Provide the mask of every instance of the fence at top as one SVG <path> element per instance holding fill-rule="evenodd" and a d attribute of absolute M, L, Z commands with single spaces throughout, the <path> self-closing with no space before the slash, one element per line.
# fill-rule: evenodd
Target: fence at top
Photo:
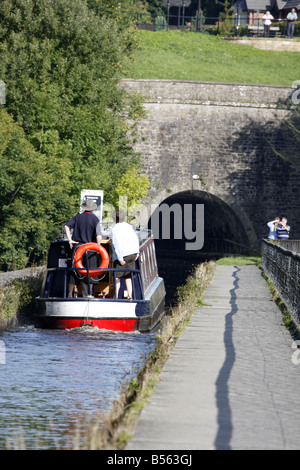
<path fill-rule="evenodd" d="M 277 242 L 274 242 L 263 240 L 262 247 L 262 266 L 266 274 L 270 277 L 280 296 L 297 322 L 300 323 L 300 253 L 300 240 L 290 240 Z"/>
<path fill-rule="evenodd" d="M 265 33 L 264 26 L 264 20 L 259 13 L 253 15 L 249 24 L 247 20 L 240 15 L 236 14 L 226 18 L 206 17 L 204 15 L 186 16 L 181 7 L 176 15 L 160 16 L 152 16 L 147 23 L 143 22 L 144 18 L 138 15 L 135 18 L 135 22 L 138 28 L 152 31 L 173 30 L 189 31 L 207 33 L 214 35 L 221 35 L 225 37 L 243 36 L 254 37 L 263 37 Z M 287 37 L 287 20 L 278 18 L 274 18 L 270 27 L 268 37 Z M 294 37 L 300 37 L 300 20 L 295 23 Z"/>

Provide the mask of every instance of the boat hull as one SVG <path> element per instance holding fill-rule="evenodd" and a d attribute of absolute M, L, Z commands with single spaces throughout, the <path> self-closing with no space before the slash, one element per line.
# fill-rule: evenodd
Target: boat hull
<path fill-rule="evenodd" d="M 147 332 L 152 330 L 159 322 L 164 313 L 165 289 L 163 280 L 159 277 L 148 291 L 145 299 L 136 301 L 107 299 L 89 298 L 68 299 L 46 298 L 37 298 L 38 306 L 38 318 L 42 327 L 48 328 L 69 329 L 87 325 L 101 329 L 116 331 L 130 332 L 134 331 Z"/>
<path fill-rule="evenodd" d="M 94 327 L 99 329 L 103 329 L 113 331 L 132 332 L 138 330 L 138 319 L 103 319 L 69 318 L 53 317 L 45 316 L 42 320 L 42 325 L 44 328 L 55 329 L 71 329 L 85 326 L 89 326 Z"/>

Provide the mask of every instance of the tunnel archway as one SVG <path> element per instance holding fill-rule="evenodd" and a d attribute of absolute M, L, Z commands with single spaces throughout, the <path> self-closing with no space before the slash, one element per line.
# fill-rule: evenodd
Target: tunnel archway
<path fill-rule="evenodd" d="M 183 191 L 167 197 L 153 212 L 149 221 L 148 226 L 154 231 L 158 263 L 161 274 L 166 280 L 169 296 L 173 295 L 177 286 L 183 283 L 195 265 L 207 260 L 216 259 L 228 255 L 240 254 L 247 255 L 251 254 L 250 242 L 244 225 L 231 207 L 218 197 L 204 191 Z M 191 233 L 203 230 L 203 246 L 197 250 L 196 237 L 192 241 Z M 191 227 L 187 230 L 188 238 L 184 226 L 187 221 L 185 214 L 188 207 L 191 215 Z M 204 211 L 203 218 L 200 211 L 196 209 L 203 204 Z M 168 206 L 168 211 L 161 209 Z M 187 249 L 188 245 L 194 249 Z"/>
<path fill-rule="evenodd" d="M 157 250 L 161 251 L 176 252 L 176 256 L 188 256 L 208 259 L 215 258 L 229 254 L 249 254 L 251 250 L 247 233 L 240 219 L 230 207 L 220 198 L 204 191 L 184 191 L 172 195 L 165 199 L 152 214 L 148 225 L 156 234 L 156 242 Z M 191 206 L 192 218 L 192 231 L 195 232 L 200 222 L 196 220 L 197 214 L 196 205 L 204 205 L 204 244 L 199 250 L 195 249 L 196 245 L 191 249 L 186 249 L 186 246 L 192 242 L 191 238 L 186 238 L 185 233 L 184 226 L 186 222 L 184 218 L 187 206 Z M 161 209 L 162 205 L 167 205 L 170 209 L 169 213 L 170 217 L 168 221 L 164 220 L 165 214 Z M 170 237 L 166 231 L 166 224 L 170 223 Z M 182 237 L 176 228 L 182 227 Z M 159 226 L 156 225 L 159 220 Z"/>

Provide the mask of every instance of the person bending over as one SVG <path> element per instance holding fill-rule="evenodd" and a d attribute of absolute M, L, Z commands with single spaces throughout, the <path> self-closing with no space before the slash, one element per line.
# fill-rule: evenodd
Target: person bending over
<path fill-rule="evenodd" d="M 125 221 L 125 216 L 123 212 L 118 210 L 114 212 L 113 216 L 115 224 L 111 230 L 111 239 L 113 254 L 114 268 L 135 269 L 135 262 L 139 255 L 139 241 L 136 233 L 132 226 Z M 132 300 L 132 281 L 130 272 L 122 271 L 116 271 L 116 298 L 118 298 L 120 288 L 121 278 L 124 277 L 129 300 Z"/>

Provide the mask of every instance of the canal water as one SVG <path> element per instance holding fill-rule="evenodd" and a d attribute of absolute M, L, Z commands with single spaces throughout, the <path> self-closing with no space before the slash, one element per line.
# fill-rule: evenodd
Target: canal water
<path fill-rule="evenodd" d="M 156 332 L 147 334 L 112 332 L 89 327 L 67 330 L 47 330 L 30 325 L 10 329 L 0 332 L 0 450 L 7 449 L 47 450 L 52 449 L 71 449 L 82 446 L 84 440 L 85 432 L 95 424 L 101 427 L 112 408 L 115 400 L 119 397 L 122 387 L 134 377 L 156 345 Z M 189 261 L 185 266 L 184 260 L 171 262 L 169 258 L 161 257 L 158 262 L 160 274 L 164 279 L 167 293 L 166 300 L 166 310 L 174 303 L 176 288 L 184 282 L 194 267 Z"/>
<path fill-rule="evenodd" d="M 118 398 L 123 384 L 135 376 L 156 343 L 156 334 L 124 333 L 108 332 L 88 327 L 70 330 L 49 330 L 39 329 L 32 326 L 23 326 L 0 332 L 0 449 L 72 449 L 92 422 L 101 425 L 111 409 L 114 401 Z"/>

